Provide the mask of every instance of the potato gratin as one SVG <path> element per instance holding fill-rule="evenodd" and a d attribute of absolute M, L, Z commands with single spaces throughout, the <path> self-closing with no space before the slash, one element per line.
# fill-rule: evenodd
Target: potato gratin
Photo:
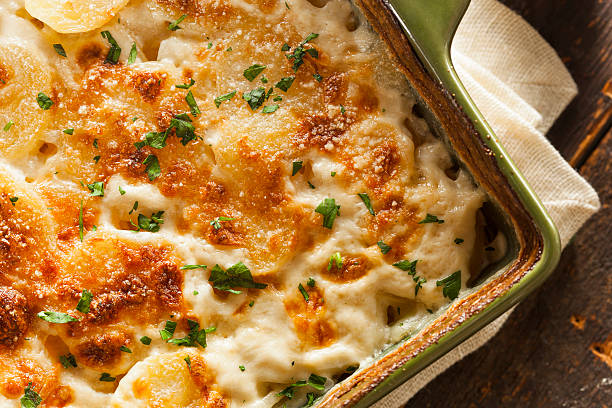
<path fill-rule="evenodd" d="M 424 121 L 412 111 L 415 101 L 403 76 L 395 69 L 380 40 L 349 2 L 292 0 L 0 0 L 0 405 L 12 407 L 267 407 L 275 405 L 309 405 L 341 378 L 364 366 L 387 346 L 418 329 L 420 321 L 455 299 L 470 277 L 478 272 L 477 213 L 486 197 L 464 170 L 455 168 L 443 143 L 433 137 Z"/>

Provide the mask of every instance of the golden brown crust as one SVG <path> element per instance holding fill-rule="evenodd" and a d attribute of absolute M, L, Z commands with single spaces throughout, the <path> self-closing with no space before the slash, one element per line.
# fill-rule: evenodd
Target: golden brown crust
<path fill-rule="evenodd" d="M 0 348 L 13 348 L 25 335 L 29 327 L 31 318 L 28 308 L 26 297 L 14 289 L 2 286 L 0 289 Z"/>
<path fill-rule="evenodd" d="M 337 335 L 334 323 L 326 317 L 326 309 L 322 289 L 306 285 L 304 288 L 310 298 L 306 301 L 302 294 L 296 290 L 296 294 L 285 301 L 285 308 L 288 314 L 293 320 L 296 334 L 301 341 L 304 348 L 320 348 L 328 346 L 336 341 Z"/>

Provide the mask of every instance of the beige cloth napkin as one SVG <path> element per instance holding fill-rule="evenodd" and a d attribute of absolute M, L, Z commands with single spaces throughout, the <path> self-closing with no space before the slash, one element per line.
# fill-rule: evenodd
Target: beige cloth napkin
<path fill-rule="evenodd" d="M 516 164 L 540 198 L 559 229 L 562 245 L 565 246 L 573 235 L 588 218 L 599 209 L 600 205 L 596 192 L 561 156 L 543 136 L 577 92 L 577 86 L 554 50 L 527 22 L 503 5 L 494 0 L 473 0 L 457 32 L 452 49 L 452 55 L 456 70 L 471 96 Z M 395 408 L 405 403 L 417 392 L 440 373 L 487 342 L 501 327 L 513 310 L 510 310 L 377 403 L 375 408 Z"/>

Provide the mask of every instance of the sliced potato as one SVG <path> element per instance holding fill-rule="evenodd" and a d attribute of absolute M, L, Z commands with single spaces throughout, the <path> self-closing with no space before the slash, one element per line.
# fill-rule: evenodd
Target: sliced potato
<path fill-rule="evenodd" d="M 36 52 L 34 47 L 26 48 L 23 44 L 10 40 L 0 40 L 0 151 L 4 157 L 15 158 L 25 156 L 37 142 L 45 129 L 51 115 L 51 111 L 42 109 L 37 102 L 37 95 L 41 92 L 50 97 L 51 83 L 50 70 L 43 57 Z"/>
<path fill-rule="evenodd" d="M 26 10 L 34 17 L 42 21 L 58 32 L 63 33 L 76 33 L 89 31 L 100 27 L 113 18 L 115 14 L 127 4 L 130 0 L 26 0 L 25 3 Z"/>

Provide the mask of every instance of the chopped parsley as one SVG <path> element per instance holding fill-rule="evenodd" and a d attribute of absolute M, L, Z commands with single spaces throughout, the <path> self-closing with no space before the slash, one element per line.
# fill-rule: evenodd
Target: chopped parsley
<path fill-rule="evenodd" d="M 227 52 L 231 52 L 232 51 L 232 47 L 231 46 L 226 49 Z"/>
<path fill-rule="evenodd" d="M 90 306 L 93 295 L 89 290 L 85 289 L 83 289 L 81 297 L 75 309 L 82 313 L 87 314 L 90 310 Z"/>
<path fill-rule="evenodd" d="M 279 105 L 274 104 L 276 105 L 270 105 L 264 106 L 263 110 L 262 108 L 262 113 L 272 113 L 279 109 Z"/>
<path fill-rule="evenodd" d="M 151 217 L 146 217 L 145 215 L 141 214 L 138 215 L 138 225 L 139 231 L 142 230 L 150 232 L 159 232 L 162 223 L 164 223 L 163 216 L 164 211 L 157 211 L 159 212 L 152 213 Z"/>
<path fill-rule="evenodd" d="M 295 390 L 297 387 L 309 386 L 319 391 L 323 391 L 325 388 L 325 384 L 327 380 L 325 377 L 319 376 L 315 374 L 311 374 L 307 380 L 301 380 L 294 383 L 289 386 L 277 394 L 279 396 L 284 396 L 292 400 Z"/>
<path fill-rule="evenodd" d="M 40 404 L 42 402 L 42 398 L 40 396 L 37 392 L 33 390 L 32 385 L 30 381 L 24 390 L 24 396 L 20 399 L 20 403 L 22 408 L 37 408 Z"/>
<path fill-rule="evenodd" d="M 312 189 L 316 189 L 316 187 L 309 181 L 307 181 L 308 186 Z"/>
<path fill-rule="evenodd" d="M 290 6 L 288 4 L 286 0 L 284 3 L 287 9 L 290 10 Z"/>
<path fill-rule="evenodd" d="M 281 51 L 286 52 L 290 50 L 290 46 L 286 43 L 284 43 L 281 48 Z"/>
<path fill-rule="evenodd" d="M 237 91 L 233 91 L 215 98 L 214 101 L 215 104 L 217 108 L 219 108 L 222 102 L 228 101 L 232 99 L 235 96 L 236 92 Z"/>
<path fill-rule="evenodd" d="M 251 300 L 248 305 L 249 307 L 253 307 L 254 303 L 254 300 Z"/>
<path fill-rule="evenodd" d="M 210 225 L 216 230 L 221 229 L 222 226 L 221 226 L 220 222 L 229 221 L 236 219 L 232 217 L 219 216 L 214 219 L 210 221 Z"/>
<path fill-rule="evenodd" d="M 243 94 L 242 98 L 247 102 L 252 111 L 256 111 L 263 104 L 266 99 L 266 93 L 265 88 L 261 87 L 257 87 L 259 88 L 254 89 L 249 92 Z"/>
<path fill-rule="evenodd" d="M 316 73 L 312 75 L 317 82 L 321 82 L 323 79 L 323 78 L 320 74 Z"/>
<path fill-rule="evenodd" d="M 191 78 L 190 77 L 190 82 L 185 84 L 178 84 L 174 86 L 177 88 L 184 89 L 188 89 L 194 85 L 195 83 L 195 81 Z"/>
<path fill-rule="evenodd" d="M 94 148 L 98 149 L 99 145 L 98 147 L 98 140 L 96 137 L 93 141 L 93 143 L 92 143 Z"/>
<path fill-rule="evenodd" d="M 266 65 L 254 64 L 244 70 L 243 74 L 246 79 L 252 82 L 264 69 L 265 71 Z"/>
<path fill-rule="evenodd" d="M 62 355 L 58 358 L 60 362 L 64 368 L 68 368 L 72 367 L 76 368 L 77 366 L 75 356 L 70 353 L 66 354 L 68 355 Z"/>
<path fill-rule="evenodd" d="M 134 211 L 138 209 L 139 203 L 138 201 L 135 201 L 133 205 L 131 210 L 130 210 L 128 214 L 131 215 Z"/>
<path fill-rule="evenodd" d="M 215 331 L 217 328 L 213 327 L 205 329 L 200 329 L 200 324 L 193 320 L 187 318 L 187 322 L 189 326 L 189 332 L 187 336 L 183 338 L 173 339 L 168 340 L 167 342 L 178 346 L 195 347 L 199 345 L 204 348 L 207 346 L 206 339 L 206 334 Z"/>
<path fill-rule="evenodd" d="M 132 353 L 132 350 L 126 346 L 124 345 L 123 344 L 120 348 L 120 351 L 127 353 Z"/>
<path fill-rule="evenodd" d="M 267 287 L 267 284 L 255 282 L 249 269 L 241 262 L 239 262 L 224 271 L 218 264 L 212 269 L 209 279 L 215 289 L 225 291 L 236 294 L 240 294 L 242 292 L 231 288 L 237 287 L 263 289 Z"/>
<path fill-rule="evenodd" d="M 305 289 L 301 283 L 298 286 L 298 288 L 300 292 L 307 303 L 309 300 L 309 295 L 307 291 Z"/>
<path fill-rule="evenodd" d="M 346 109 L 342 104 L 340 106 L 340 110 L 342 115 L 345 115 L 346 111 Z"/>
<path fill-rule="evenodd" d="M 191 370 L 191 361 L 189 356 L 187 356 L 184 358 L 184 362 L 185 361 L 187 365 L 189 370 Z"/>
<path fill-rule="evenodd" d="M 51 323 L 66 323 L 76 321 L 79 319 L 65 313 L 48 311 L 41 311 L 36 315 L 41 319 Z"/>
<path fill-rule="evenodd" d="M 161 175 L 161 170 L 158 159 L 155 155 L 151 154 L 147 156 L 143 162 L 146 166 L 145 170 L 150 181 L 153 181 Z"/>
<path fill-rule="evenodd" d="M 135 42 L 133 42 L 127 61 L 127 65 L 131 65 L 132 64 L 136 61 L 137 55 L 137 47 Z"/>
<path fill-rule="evenodd" d="M 295 176 L 300 170 L 303 166 L 303 161 L 294 161 L 292 164 L 292 176 Z"/>
<path fill-rule="evenodd" d="M 83 242 L 84 236 L 83 216 L 83 201 L 82 199 L 80 203 L 79 218 L 79 233 L 80 241 Z"/>
<path fill-rule="evenodd" d="M 185 14 L 183 14 L 176 20 L 168 24 L 168 30 L 173 31 L 175 31 L 182 28 L 178 25 L 188 16 Z"/>
<path fill-rule="evenodd" d="M 170 125 L 166 132 L 170 132 L 170 130 L 174 128 L 177 137 L 181 138 L 181 143 L 184 147 L 191 141 L 200 137 L 195 134 L 195 127 L 191 124 L 192 121 L 186 113 L 182 113 L 184 114 L 175 115 L 175 117 L 171 120 Z"/>
<path fill-rule="evenodd" d="M 409 274 L 414 276 L 416 272 L 416 265 L 418 261 L 419 260 L 410 261 L 406 260 L 402 260 L 393 264 L 393 266 L 398 268 L 402 270 L 403 271 L 407 271 Z"/>
<path fill-rule="evenodd" d="M 261 78 L 260 77 L 261 82 L 265 84 L 269 82 L 269 81 L 263 74 Z"/>
<path fill-rule="evenodd" d="M 445 278 L 437 281 L 435 286 L 442 286 L 444 296 L 449 298 L 450 300 L 454 300 L 458 295 L 461 288 L 461 272 L 462 271 L 458 270 Z"/>
<path fill-rule="evenodd" d="M 118 186 L 118 190 L 120 194 L 121 195 L 125 195 L 126 191 L 120 186 Z"/>
<path fill-rule="evenodd" d="M 307 285 L 310 287 L 314 287 L 316 283 L 314 279 L 311 277 L 310 277 L 307 282 Z"/>
<path fill-rule="evenodd" d="M 68 129 L 64 129 L 63 132 L 64 133 L 69 135 L 73 135 L 74 131 L 74 128 L 66 128 Z"/>
<path fill-rule="evenodd" d="M 435 223 L 441 224 L 444 223 L 444 220 L 438 218 L 437 216 L 427 213 L 426 217 L 422 220 L 418 222 L 418 224 Z"/>
<path fill-rule="evenodd" d="M 165 324 L 164 329 L 160 330 L 160 335 L 162 339 L 162 340 L 167 341 L 173 337 L 177 324 L 178 323 L 168 320 Z"/>
<path fill-rule="evenodd" d="M 63 57 L 67 57 L 65 50 L 62 45 L 62 44 L 57 43 L 59 44 L 53 44 L 53 47 L 57 54 L 58 54 Z"/>
<path fill-rule="evenodd" d="M 213 45 L 212 42 L 209 42 L 207 46 L 207 49 L 211 49 Z"/>
<path fill-rule="evenodd" d="M 240 371 L 244 372 L 246 369 L 244 365 L 240 365 L 239 367 Z"/>
<path fill-rule="evenodd" d="M 340 215 L 340 206 L 335 204 L 335 199 L 331 198 L 326 198 L 316 207 L 315 212 L 323 215 L 323 225 L 325 228 L 332 229 L 335 218 Z"/>
<path fill-rule="evenodd" d="M 274 97 L 273 100 L 274 102 L 278 102 L 282 101 L 282 96 L 278 95 Z"/>
<path fill-rule="evenodd" d="M 150 337 L 146 336 L 142 336 L 140 339 L 140 342 L 145 345 L 150 345 L 152 340 Z"/>
<path fill-rule="evenodd" d="M 166 142 L 168 131 L 164 132 L 149 132 L 145 134 L 145 139 L 138 142 L 134 143 L 134 146 L 139 150 L 145 146 L 149 146 L 157 149 L 161 149 L 166 146 Z"/>
<path fill-rule="evenodd" d="M 47 95 L 42 92 L 39 92 L 37 96 L 37 102 L 40 107 L 44 110 L 48 110 L 54 103 Z"/>
<path fill-rule="evenodd" d="M 90 195 L 93 196 L 98 196 L 103 197 L 104 195 L 104 183 L 99 181 L 98 181 L 91 184 L 88 184 L 87 187 L 90 191 Z"/>
<path fill-rule="evenodd" d="M 194 296 L 199 294 L 200 293 L 196 290 L 194 290 L 193 293 Z"/>
<path fill-rule="evenodd" d="M 288 90 L 291 86 L 295 79 L 294 75 L 291 77 L 284 77 L 276 83 L 275 87 L 282 90 L 282 91 L 287 92 Z"/>
<path fill-rule="evenodd" d="M 382 254 L 386 254 L 392 249 L 391 246 L 388 245 L 382 241 L 378 241 L 377 244 L 380 249 Z"/>
<path fill-rule="evenodd" d="M 296 47 L 291 54 L 287 54 L 286 56 L 289 60 L 293 60 L 293 69 L 295 73 L 303 63 L 303 59 L 306 54 L 308 54 L 314 58 L 318 58 L 318 51 L 313 48 L 305 49 L 304 45 L 318 37 L 318 34 L 314 33 L 311 33 Z M 288 45 L 284 44 L 282 48 L 283 51 L 289 51 L 290 49 Z"/>
<path fill-rule="evenodd" d="M 13 197 L 9 197 L 9 201 L 10 201 L 13 207 L 15 207 L 16 202 L 20 199 L 19 198 L 15 196 Z"/>
<path fill-rule="evenodd" d="M 7 122 L 3 129 L 3 131 L 7 132 L 7 131 L 11 130 L 10 129 L 14 124 L 15 123 L 11 120 L 8 121 L 10 122 Z"/>
<path fill-rule="evenodd" d="M 106 57 L 105 62 L 112 64 L 117 64 L 122 50 L 121 49 L 116 41 L 112 36 L 109 31 L 102 31 L 101 36 L 106 39 L 110 43 L 110 48 Z"/>
<path fill-rule="evenodd" d="M 307 408 L 313 406 L 316 396 L 314 393 L 310 392 L 309 391 L 306 395 L 307 401 L 303 408 Z"/>
<path fill-rule="evenodd" d="M 329 261 L 328 263 L 327 270 L 330 271 L 334 265 L 334 263 L 336 268 L 339 272 L 341 270 L 343 265 L 343 261 L 340 252 L 336 252 L 331 256 Z"/>
<path fill-rule="evenodd" d="M 99 381 L 106 382 L 114 382 L 116 378 L 111 376 L 110 374 L 105 372 L 106 373 L 102 373 L 99 379 Z"/>
<path fill-rule="evenodd" d="M 186 96 L 185 99 L 187 103 L 190 108 L 191 112 L 194 117 L 200 114 L 201 112 L 193 95 L 191 91 L 189 91 Z"/>
<path fill-rule="evenodd" d="M 331 177 L 335 177 L 337 173 L 336 171 L 332 171 L 331 173 Z"/>
<path fill-rule="evenodd" d="M 454 243 L 458 245 L 464 242 L 464 239 L 460 238 L 455 238 Z"/>
<path fill-rule="evenodd" d="M 207 267 L 207 265 L 195 264 L 188 264 L 180 267 L 181 270 L 185 270 L 202 269 L 206 269 Z"/>
<path fill-rule="evenodd" d="M 368 211 L 372 216 L 376 215 L 373 208 L 371 204 L 370 196 L 366 193 L 358 193 L 358 195 L 361 199 L 366 207 Z M 335 176 L 335 172 L 332 172 L 332 177 Z"/>

